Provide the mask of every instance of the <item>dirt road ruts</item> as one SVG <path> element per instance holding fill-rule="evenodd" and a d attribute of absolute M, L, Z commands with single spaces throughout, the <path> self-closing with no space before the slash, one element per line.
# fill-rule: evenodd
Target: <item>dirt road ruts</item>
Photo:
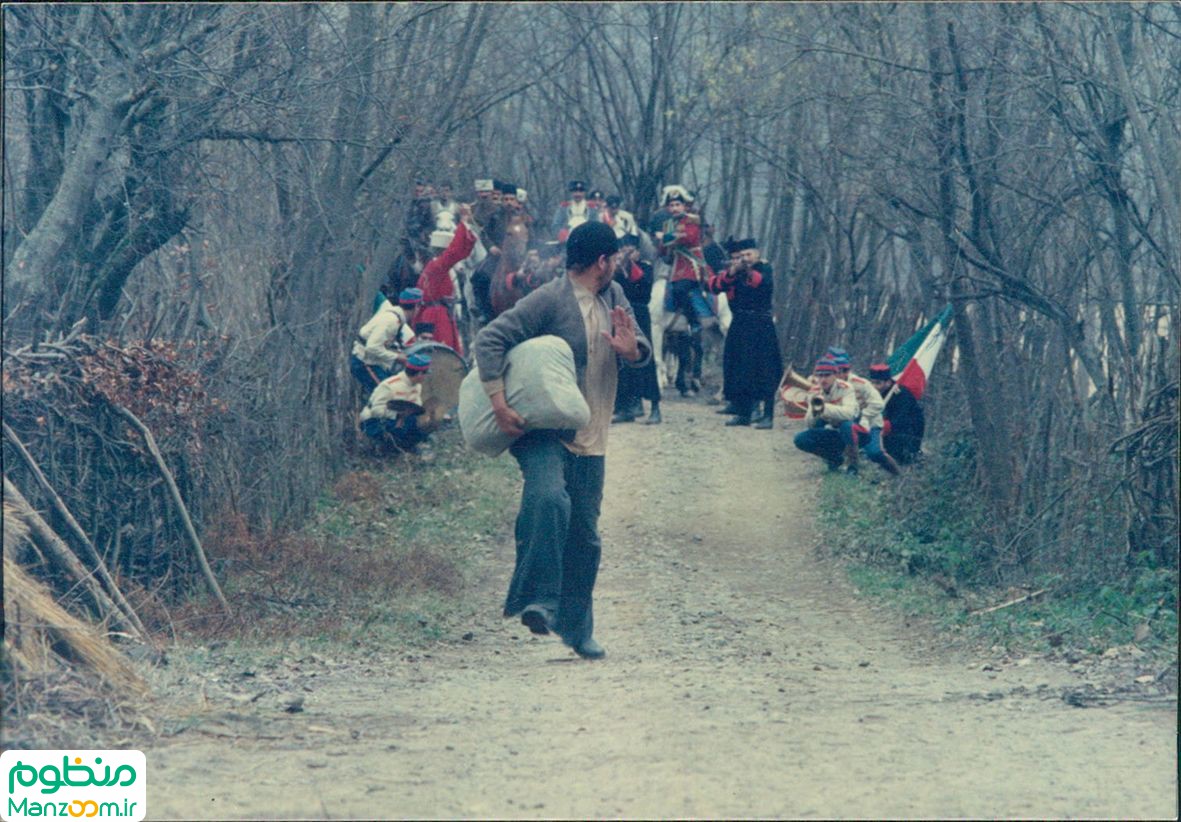
<path fill-rule="evenodd" d="M 519 623 L 498 617 L 513 550 L 507 542 L 487 560 L 486 583 L 466 600 L 455 635 L 427 652 L 300 659 L 303 711 L 286 714 L 279 703 L 211 700 L 209 711 L 222 719 L 148 750 L 151 818 L 626 817 L 848 817 L 1165 818 L 1176 816 L 1176 716 L 1174 706 L 1126 703 L 1100 708 L 1075 708 L 1060 697 L 1078 675 L 1037 659 L 1022 665 L 992 665 L 943 650 L 939 637 L 916 634 L 857 595 L 840 570 L 815 557 L 814 501 L 821 467 L 794 450 L 788 432 L 725 428 L 706 406 L 669 402 L 664 426 L 613 426 L 602 522 L 604 560 L 597 591 L 596 635 L 610 654 L 603 662 L 580 661 L 553 639 L 532 637 Z"/>

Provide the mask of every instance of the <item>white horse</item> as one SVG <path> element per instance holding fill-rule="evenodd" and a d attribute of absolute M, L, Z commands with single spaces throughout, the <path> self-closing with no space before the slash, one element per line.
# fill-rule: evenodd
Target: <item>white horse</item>
<path fill-rule="evenodd" d="M 678 315 L 665 311 L 665 300 L 670 266 L 658 260 L 655 264 L 656 279 L 653 288 L 649 305 L 652 324 L 652 338 L 653 354 L 657 367 L 658 382 L 662 389 L 667 388 L 669 384 L 669 375 L 676 364 L 676 357 L 673 351 L 664 352 L 664 338 L 666 329 L 675 324 Z M 724 336 L 728 330 L 732 316 L 725 293 L 717 295 L 718 326 Z"/>

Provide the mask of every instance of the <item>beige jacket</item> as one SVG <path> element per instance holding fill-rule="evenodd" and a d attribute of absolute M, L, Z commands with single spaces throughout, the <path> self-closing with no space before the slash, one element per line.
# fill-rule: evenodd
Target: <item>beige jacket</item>
<path fill-rule="evenodd" d="M 388 419 L 396 418 L 399 414 L 389 409 L 389 402 L 396 400 L 403 400 L 422 406 L 422 385 L 412 383 L 409 376 L 403 371 L 384 380 L 376 386 L 370 396 L 367 404 L 360 414 L 361 423 L 371 418 Z"/>
<path fill-rule="evenodd" d="M 882 412 L 884 408 L 884 401 L 880 394 L 869 380 L 850 372 L 845 379 L 853 389 L 860 411 L 860 424 L 868 429 L 883 426 Z"/>
<path fill-rule="evenodd" d="M 821 396 L 825 402 L 825 407 L 820 419 L 835 427 L 846 421 L 857 421 L 860 411 L 854 390 L 846 381 L 835 379 L 831 388 L 826 392 L 818 385 L 814 386 L 808 393 L 808 404 L 805 416 L 805 424 L 809 427 L 814 427 L 816 423 L 811 406 L 812 397 Z"/>
<path fill-rule="evenodd" d="M 403 308 L 388 301 L 383 302 L 376 312 L 360 329 L 351 353 L 367 365 L 382 367 L 388 371 L 392 369 L 396 361 L 398 353 L 413 340 L 414 334 L 406 320 Z"/>

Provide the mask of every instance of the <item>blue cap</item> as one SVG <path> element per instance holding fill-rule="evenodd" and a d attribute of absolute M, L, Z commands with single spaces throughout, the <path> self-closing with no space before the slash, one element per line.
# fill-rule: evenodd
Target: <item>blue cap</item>
<path fill-rule="evenodd" d="M 410 372 L 419 372 L 428 370 L 431 362 L 431 358 L 428 354 L 417 352 L 409 355 L 407 359 L 406 370 Z"/>
<path fill-rule="evenodd" d="M 851 359 L 848 353 L 845 349 L 833 346 L 827 348 L 826 358 L 832 361 L 839 366 L 847 366 L 851 364 Z"/>
<path fill-rule="evenodd" d="M 421 302 L 423 298 L 423 293 L 421 289 L 413 288 L 407 288 L 400 292 L 398 296 L 398 302 L 404 304 L 409 304 Z"/>

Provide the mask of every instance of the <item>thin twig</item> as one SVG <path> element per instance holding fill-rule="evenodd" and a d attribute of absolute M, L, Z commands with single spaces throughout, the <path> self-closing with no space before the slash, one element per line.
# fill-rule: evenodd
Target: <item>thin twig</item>
<path fill-rule="evenodd" d="M 3 480 L 4 499 L 15 508 L 19 517 L 28 525 L 31 538 L 35 540 L 57 567 L 87 591 L 95 606 L 99 618 L 103 620 L 110 619 L 118 628 L 133 632 L 137 629 L 128 622 L 119 609 L 94 578 L 93 573 L 87 571 L 78 558 L 36 511 L 16 486 L 5 476 Z"/>
<path fill-rule="evenodd" d="M 121 612 L 136 630 L 132 632 L 142 641 L 150 644 L 148 632 L 132 607 L 125 598 L 113 579 L 106 565 L 93 544 L 71 513 L 16 433 L 6 422 L 2 422 L 2 430 L 26 464 L 42 489 L 49 497 L 55 508 L 86 550 L 89 560 L 94 564 L 94 571 Z"/>
<path fill-rule="evenodd" d="M 113 407 L 133 425 L 142 435 L 146 444 L 167 484 L 199 563 L 202 572 L 211 591 L 218 600 L 227 616 L 231 615 L 231 609 L 222 592 L 213 573 L 174 478 L 157 446 L 154 436 L 144 423 L 129 410 L 116 403 Z"/>
<path fill-rule="evenodd" d="M 979 615 L 994 612 L 1032 599 L 1049 591 L 1049 588 L 1043 588 L 1001 604 L 975 611 L 971 611 L 969 615 Z"/>

